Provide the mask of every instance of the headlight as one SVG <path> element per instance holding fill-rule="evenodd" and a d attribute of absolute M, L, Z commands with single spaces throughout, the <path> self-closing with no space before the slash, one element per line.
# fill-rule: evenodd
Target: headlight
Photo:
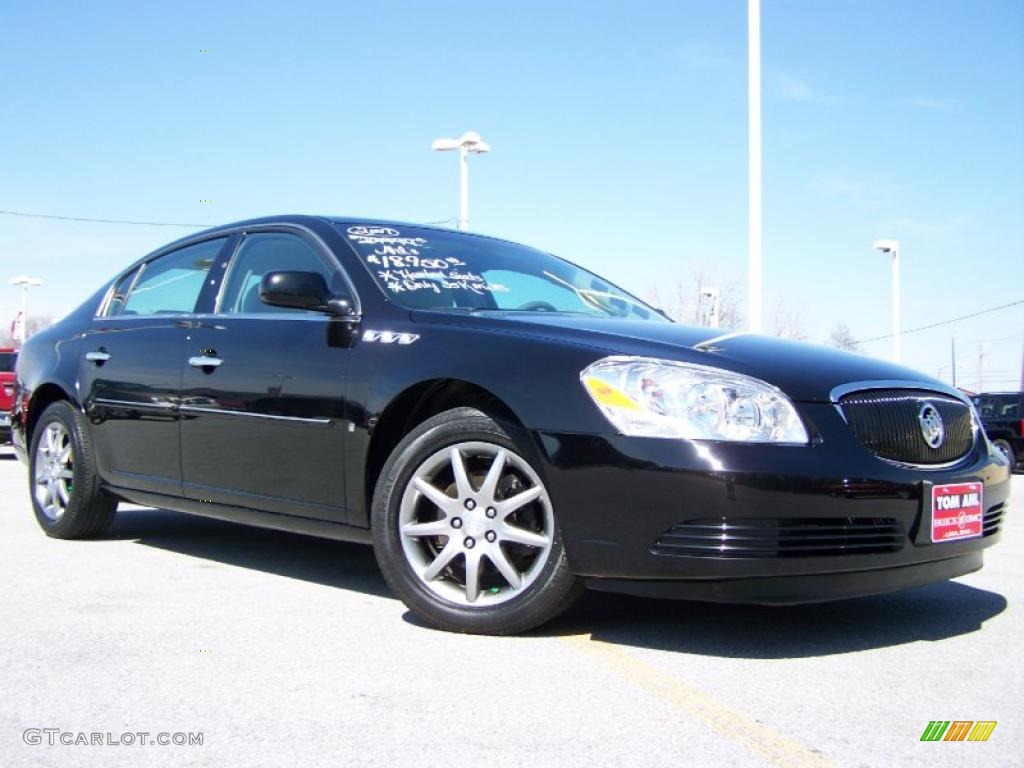
<path fill-rule="evenodd" d="M 807 444 L 807 432 L 790 400 L 778 389 L 758 379 L 707 366 L 649 358 L 627 357 L 607 357 L 592 364 L 581 373 L 581 380 L 588 393 L 611 423 L 623 434 L 632 436 L 661 437 L 767 443 Z"/>

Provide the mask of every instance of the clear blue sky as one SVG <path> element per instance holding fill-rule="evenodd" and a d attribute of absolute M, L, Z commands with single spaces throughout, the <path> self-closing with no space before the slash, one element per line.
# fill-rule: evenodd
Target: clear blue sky
<path fill-rule="evenodd" d="M 473 229 L 525 242 L 579 261 L 640 294 L 654 282 L 687 275 L 692 258 L 746 282 L 746 3 L 741 0 L 638 2 L 296 3 L 6 3 L 0 32 L 0 209 L 92 217 L 216 223 L 275 212 L 339 213 L 420 221 L 446 220 L 458 212 L 455 157 L 429 152 L 431 139 L 477 129 L 494 149 L 471 164 Z M 810 336 L 820 341 L 841 320 L 861 339 L 889 329 L 889 261 L 869 249 L 876 236 L 903 241 L 905 329 L 1024 298 L 1024 4 L 1016 0 L 763 0 L 766 320 L 779 296 L 800 307 Z M 30 273 L 47 281 L 33 296 L 35 310 L 63 313 L 126 262 L 190 229 L 44 221 L 0 216 L 0 275 Z M 961 384 L 976 383 L 978 344 L 984 340 L 988 386 L 1010 386 L 1020 375 L 1024 304 L 983 318 L 905 338 L 905 362 L 934 374 L 947 361 L 950 332 L 961 336 Z M 15 289 L 0 285 L 0 322 L 8 323 L 19 303 Z M 870 354 L 888 354 L 888 341 L 865 345 Z"/>

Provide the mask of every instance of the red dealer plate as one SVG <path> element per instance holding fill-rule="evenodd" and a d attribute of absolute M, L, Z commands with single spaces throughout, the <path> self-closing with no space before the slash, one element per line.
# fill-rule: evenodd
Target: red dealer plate
<path fill-rule="evenodd" d="M 931 538 L 933 542 L 945 542 L 980 536 L 983 528 L 983 483 L 973 482 L 932 486 L 932 527 Z"/>

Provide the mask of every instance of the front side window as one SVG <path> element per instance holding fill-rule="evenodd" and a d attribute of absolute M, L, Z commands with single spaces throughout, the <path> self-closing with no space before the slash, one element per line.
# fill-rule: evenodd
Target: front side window
<path fill-rule="evenodd" d="M 218 311 L 227 314 L 243 314 L 298 313 L 320 314 L 315 311 L 271 306 L 262 302 L 259 295 L 260 284 L 264 275 L 270 272 L 285 271 L 313 272 L 322 275 L 331 293 L 337 297 L 346 293 L 342 279 L 337 270 L 329 266 L 311 245 L 297 235 L 273 232 L 249 234 L 244 238 L 232 261 Z"/>
<path fill-rule="evenodd" d="M 185 247 L 159 257 L 146 264 L 123 304 L 120 315 L 189 314 L 194 312 L 207 275 L 224 243 L 224 237 Z"/>
<path fill-rule="evenodd" d="M 338 224 L 342 233 L 353 247 L 377 283 L 393 302 L 407 309 L 441 309 L 556 312 L 668 322 L 661 314 L 641 301 L 594 274 L 549 254 L 505 241 L 422 228 Z"/>
<path fill-rule="evenodd" d="M 0 352 L 0 373 L 10 373 L 14 372 L 17 359 L 17 353 L 11 352 Z"/>

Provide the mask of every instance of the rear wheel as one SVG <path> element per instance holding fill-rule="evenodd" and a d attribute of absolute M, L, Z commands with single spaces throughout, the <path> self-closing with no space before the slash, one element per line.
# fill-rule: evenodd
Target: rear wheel
<path fill-rule="evenodd" d="M 563 611 L 580 592 L 579 580 L 569 571 L 550 496 L 531 460 L 529 445 L 519 431 L 471 408 L 457 408 L 422 423 L 399 444 L 383 469 L 374 499 L 373 522 L 376 557 L 389 584 L 411 610 L 441 629 L 488 634 L 510 634 L 536 627 Z"/>
<path fill-rule="evenodd" d="M 64 401 L 58 401 L 47 407 L 41 415 L 33 432 L 30 450 L 29 479 L 31 499 L 37 522 L 49 536 L 66 539 L 86 538 L 98 535 L 108 528 L 116 512 L 117 500 L 101 488 L 84 419 L 71 405 Z"/>
<path fill-rule="evenodd" d="M 1012 472 L 1016 466 L 1017 458 L 1011 445 L 1006 439 L 997 439 L 993 441 L 993 446 L 1005 456 L 1009 462 L 1011 470 Z"/>

